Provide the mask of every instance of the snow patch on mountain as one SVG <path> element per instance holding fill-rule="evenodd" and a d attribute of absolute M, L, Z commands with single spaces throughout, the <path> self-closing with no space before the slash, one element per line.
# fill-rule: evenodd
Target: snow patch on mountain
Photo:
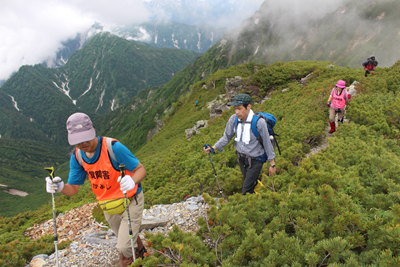
<path fill-rule="evenodd" d="M 14 107 L 18 110 L 16 111 L 20 111 L 20 110 L 17 105 L 17 103 L 14 98 L 13 96 L 9 95 L 11 97 Z"/>
<path fill-rule="evenodd" d="M 97 112 L 100 107 L 103 106 L 103 98 L 105 94 L 105 88 L 101 94 L 100 98 L 99 99 L 99 103 L 97 107 L 96 108 L 95 112 Z"/>
<path fill-rule="evenodd" d="M 69 94 L 70 92 L 70 88 L 68 86 L 68 82 L 69 84 L 68 80 L 66 83 L 64 82 L 61 83 L 61 87 L 58 86 L 56 82 L 52 81 L 55 86 L 69 98 L 71 99 L 74 105 L 76 105 L 76 100 L 73 100 Z"/>
<path fill-rule="evenodd" d="M 91 77 L 90 82 L 88 88 L 80 97 L 84 96 L 89 90 L 90 92 L 90 90 L 92 87 L 92 79 Z"/>

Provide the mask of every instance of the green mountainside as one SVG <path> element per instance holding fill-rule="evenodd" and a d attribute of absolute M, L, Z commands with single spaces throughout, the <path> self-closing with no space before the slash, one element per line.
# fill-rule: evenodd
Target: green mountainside
<path fill-rule="evenodd" d="M 176 72 L 195 59 L 198 55 L 193 52 L 174 49 L 157 49 L 138 43 L 133 43 L 109 34 L 99 34 L 91 39 L 82 49 L 74 53 L 66 65 L 57 69 L 47 68 L 40 64 L 33 66 L 24 66 L 1 86 L 0 91 L 14 97 L 21 114 L 33 121 L 34 127 L 41 130 L 54 143 L 65 146 L 67 145 L 65 122 L 69 115 L 75 112 L 81 111 L 91 114 L 101 114 L 108 113 L 133 97 L 143 88 L 160 85 L 171 79 Z M 22 124 L 17 120 L 10 120 L 12 116 L 8 116 L 9 122 L 3 120 L 0 129 L 0 134 L 12 138 L 18 138 L 17 134 L 8 134 L 11 125 Z M 35 134 L 31 134 L 29 139 L 38 140 Z M 8 103 L 12 104 L 10 97 Z"/>
<path fill-rule="evenodd" d="M 0 130 L 1 128 L 0 136 L 3 138 L 8 138 L 27 139 L 33 136 L 39 141 L 43 141 L 48 140 L 47 136 L 46 136 L 41 132 L 39 127 L 35 123 L 31 123 L 29 117 L 25 116 L 14 107 L 11 97 L 4 92 L 0 91 Z"/>
<path fill-rule="evenodd" d="M 43 166 L 54 166 L 56 167 L 65 162 L 69 159 L 68 152 L 66 149 L 48 142 L 28 140 L 26 139 L 16 139 L 0 138 L 0 154 L 2 155 L 0 161 L 0 184 L 8 187 L 0 186 L 0 200 L 2 204 L 0 207 L 0 214 L 3 216 L 13 216 L 23 211 L 32 211 L 37 209 L 45 203 L 49 201 L 49 196 L 44 189 L 45 185 L 44 178 L 46 174 Z M 29 194 L 25 197 L 21 197 L 17 195 L 12 195 L 2 190 L 20 190 Z"/>
<path fill-rule="evenodd" d="M 353 69 L 336 66 L 327 68 L 331 62 L 299 61 L 288 63 L 278 62 L 269 66 L 251 63 L 218 71 L 208 78 L 189 87 L 190 91 L 173 104 L 174 112 L 165 119 L 165 127 L 135 154 L 145 166 L 148 174 L 143 182 L 146 207 L 159 203 L 171 203 L 204 193 L 208 203 L 212 205 L 208 212 L 208 217 L 198 220 L 202 228 L 197 235 L 181 233 L 177 228 L 167 237 L 160 235 L 147 235 L 154 249 L 161 251 L 171 249 L 179 258 L 167 259 L 157 253 L 145 259 L 142 266 L 154 266 L 161 262 L 174 264 L 249 266 L 267 266 L 273 262 L 275 266 L 291 265 L 296 266 L 334 264 L 338 266 L 393 266 L 399 259 L 398 239 L 400 211 L 399 181 L 400 99 L 400 61 L 390 68 L 379 68 L 374 74 L 365 79 L 362 69 Z M 209 120 L 208 127 L 187 141 L 184 129 L 191 127 L 200 119 L 209 119 L 208 103 L 225 93 L 225 78 L 241 76 L 245 85 L 242 91 L 251 94 L 255 103 L 253 107 L 254 111 L 267 111 L 277 116 L 277 124 L 274 129 L 280 136 L 278 140 L 283 154 L 276 157 L 277 173 L 273 177 L 268 177 L 268 163 L 264 167 L 261 177 L 265 188 L 256 195 L 241 196 L 242 178 L 231 143 L 226 146 L 223 153 L 218 153 L 212 157 L 223 191 L 228 197 L 225 202 L 220 201 L 218 210 L 215 202 L 207 196 L 219 197 L 218 188 L 209 159 L 202 149 L 204 143 L 214 144 L 221 136 L 233 109 L 226 111 L 219 117 Z M 0 220 L 0 248 L 3 252 L 0 262 L 14 257 L 14 263 L 20 254 L 20 266 L 29 256 L 49 251 L 54 247 L 50 238 L 38 240 L 43 247 L 33 247 L 31 242 L 21 234 L 22 230 L 45 219 L 51 218 L 49 205 L 35 212 L 29 212 Z M 310 150 L 322 144 L 327 136 L 328 117 L 326 101 L 332 88 L 339 79 L 345 80 L 348 85 L 358 80 L 357 90 L 346 110 L 347 123 L 340 124 L 335 133 L 327 139 L 328 147 L 317 154 L 306 157 Z M 76 197 L 57 197 L 57 212 L 63 212 L 94 197 L 87 183 Z M 300 83 L 300 79 L 308 76 L 306 87 Z M 269 100 L 259 104 L 267 95 Z M 198 107 L 193 103 L 199 99 Z"/>
<path fill-rule="evenodd" d="M 4 135 L 7 129 L 16 125 L 20 125 L 24 124 L 39 130 L 47 136 L 46 140 L 65 147 L 67 134 L 65 130 L 65 123 L 70 114 L 83 111 L 78 108 L 54 86 L 52 80 L 54 76 L 53 70 L 47 68 L 40 64 L 33 66 L 24 66 L 15 74 L 0 88 L 0 92 L 8 94 L 14 97 L 19 109 L 19 116 L 9 117 L 9 121 L 4 121 L 1 126 L 0 130 L 0 134 Z M 24 137 L 33 140 L 39 140 L 40 135 L 32 131 L 24 133 L 29 135 Z M 5 137 L 16 139 L 20 136 L 16 134 L 10 134 Z M 31 122 L 26 123 L 27 117 Z M 8 102 L 12 103 L 10 97 Z M 16 111 L 14 107 L 11 110 Z"/>
<path fill-rule="evenodd" d="M 88 42 L 82 49 L 73 54 L 66 65 L 61 68 L 57 69 L 56 74 L 58 78 L 56 82 L 60 88 L 63 83 L 68 83 L 68 88 L 70 88 L 70 97 L 75 100 L 77 106 L 88 112 L 95 113 L 104 114 L 108 113 L 136 95 L 141 89 L 160 85 L 168 81 L 181 69 L 196 58 L 199 55 L 191 51 L 172 49 L 155 49 L 147 45 L 141 43 L 131 42 L 109 34 L 106 33 L 97 35 Z"/>

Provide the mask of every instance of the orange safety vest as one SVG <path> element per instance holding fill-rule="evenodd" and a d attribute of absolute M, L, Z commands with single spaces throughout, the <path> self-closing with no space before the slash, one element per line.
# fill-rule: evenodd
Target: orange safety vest
<path fill-rule="evenodd" d="M 91 184 L 92 190 L 96 196 L 97 200 L 107 200 L 123 198 L 125 197 L 124 193 L 120 190 L 120 185 L 117 181 L 118 177 L 121 175 L 120 171 L 114 168 L 111 161 L 108 151 L 106 140 L 106 138 L 102 138 L 101 148 L 100 155 L 98 159 L 95 163 L 91 164 L 87 163 L 82 159 L 82 165 L 84 169 L 87 173 L 89 180 Z M 135 195 L 138 189 L 138 184 L 136 184 L 134 188 L 126 193 L 128 198 L 129 198 Z M 134 174 L 125 169 L 125 174 L 131 176 Z M 79 153 L 78 148 L 75 151 L 75 156 L 78 162 L 77 153 Z M 117 139 L 111 139 L 114 141 L 118 141 Z"/>

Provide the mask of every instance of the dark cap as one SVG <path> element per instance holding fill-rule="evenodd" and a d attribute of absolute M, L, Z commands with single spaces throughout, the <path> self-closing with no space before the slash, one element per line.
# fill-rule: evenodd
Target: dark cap
<path fill-rule="evenodd" d="M 235 96 L 232 103 L 228 104 L 230 106 L 238 106 L 242 105 L 251 104 L 251 97 L 249 95 L 245 94 L 239 94 Z"/>
<path fill-rule="evenodd" d="M 68 140 L 70 145 L 75 145 L 84 142 L 88 141 L 93 140 L 96 136 L 95 130 L 89 117 L 89 116 L 83 113 L 73 113 L 68 119 L 66 124 L 68 133 Z"/>
<path fill-rule="evenodd" d="M 375 60 L 375 56 L 373 54 L 370 58 L 371 60 Z"/>

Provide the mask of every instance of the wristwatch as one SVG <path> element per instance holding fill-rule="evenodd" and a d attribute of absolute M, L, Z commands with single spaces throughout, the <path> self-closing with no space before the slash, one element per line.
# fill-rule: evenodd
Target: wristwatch
<path fill-rule="evenodd" d="M 275 163 L 274 165 L 271 165 L 269 166 L 275 168 Z"/>

